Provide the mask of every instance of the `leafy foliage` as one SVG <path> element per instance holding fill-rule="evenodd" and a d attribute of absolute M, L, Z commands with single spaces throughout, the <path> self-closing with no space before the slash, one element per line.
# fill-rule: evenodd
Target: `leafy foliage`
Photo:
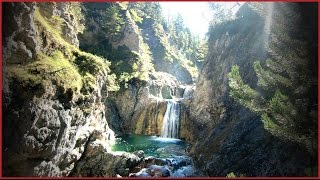
<path fill-rule="evenodd" d="M 117 47 L 113 47 L 113 42 L 117 44 L 124 34 L 125 21 L 129 21 L 130 16 L 135 23 L 142 23 L 145 17 L 139 9 L 130 9 L 129 7 L 131 3 L 122 2 L 120 3 L 85 3 L 86 15 L 87 20 L 89 20 L 88 24 L 90 24 L 92 17 L 102 29 L 104 33 L 99 33 L 95 35 L 96 42 L 92 43 L 84 43 L 80 44 L 80 48 L 111 60 L 111 64 L 110 68 L 113 74 L 112 79 L 116 80 L 118 84 L 124 84 L 131 78 L 136 77 L 143 80 L 147 79 L 149 72 L 153 71 L 153 65 L 150 57 L 151 53 L 147 44 L 143 42 L 139 42 L 139 52 L 134 52 L 125 45 L 121 45 Z M 92 33 L 89 31 L 94 31 L 95 27 L 90 26 L 87 33 Z"/>
<path fill-rule="evenodd" d="M 260 98 L 258 92 L 257 92 L 248 85 L 244 83 L 240 75 L 239 68 L 239 66 L 232 66 L 231 71 L 228 75 L 229 79 L 230 95 L 232 97 L 238 101 L 243 105 L 256 112 L 260 112 L 261 106 L 260 108 L 259 102 L 260 104 Z"/>
<path fill-rule="evenodd" d="M 144 3 L 137 2 L 133 3 L 122 2 L 120 3 L 85 3 L 86 15 L 86 19 L 95 19 L 102 28 L 106 35 L 95 35 L 98 42 L 89 44 L 84 43 L 80 44 L 80 48 L 111 60 L 110 68 L 117 78 L 120 84 L 134 77 L 144 80 L 148 78 L 148 73 L 154 71 L 150 56 L 153 57 L 154 63 L 161 61 L 159 66 L 164 67 L 174 67 L 190 73 L 194 79 L 198 76 L 198 70 L 205 58 L 206 48 L 206 43 L 202 40 L 191 33 L 189 29 L 184 26 L 182 16 L 178 17 L 170 25 L 175 28 L 172 32 L 163 26 L 169 22 L 165 22 L 162 12 L 160 4 L 152 2 Z M 139 42 L 141 51 L 137 53 L 124 46 L 120 46 L 116 48 L 113 47 L 112 43 L 122 38 L 122 31 L 128 14 L 138 26 L 140 32 L 146 32 L 152 29 L 151 34 L 145 33 L 139 34 L 144 38 L 144 42 Z M 89 25 L 88 31 L 95 31 L 95 27 Z M 154 42 L 156 39 L 157 43 Z"/>

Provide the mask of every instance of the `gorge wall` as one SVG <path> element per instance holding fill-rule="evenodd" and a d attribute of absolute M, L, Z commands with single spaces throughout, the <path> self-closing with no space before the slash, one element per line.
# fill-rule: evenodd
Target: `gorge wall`
<path fill-rule="evenodd" d="M 111 82 L 108 78 L 109 68 L 106 60 L 77 49 L 78 43 L 76 28 L 76 18 L 71 12 L 76 4 L 69 3 L 4 3 L 3 22 L 9 26 L 4 26 L 3 43 L 3 155 L 3 170 L 4 176 L 97 176 L 114 176 L 127 173 L 126 168 L 138 163 L 142 158 L 132 154 L 124 153 L 115 154 L 111 152 L 111 146 L 114 142 L 114 132 L 109 128 L 106 117 L 104 102 L 107 96 L 108 89 Z"/>
<path fill-rule="evenodd" d="M 112 37 L 101 30 L 102 28 L 98 21 L 90 16 L 96 12 L 89 5 L 77 3 L 4 3 L 3 22 L 9 26 L 4 26 L 3 35 L 3 151 L 3 176 L 128 176 L 130 168 L 140 163 L 143 158 L 142 154 L 116 153 L 111 151 L 111 146 L 115 140 L 115 134 L 132 133 L 151 135 L 159 135 L 166 107 L 166 101 L 158 102 L 159 108 L 153 108 L 157 100 L 151 97 L 171 98 L 175 96 L 183 97 L 184 87 L 172 75 L 162 72 L 153 72 L 153 67 L 150 63 L 152 59 L 137 25 L 132 19 L 128 10 L 123 10 L 124 20 L 124 26 L 120 29 L 122 36 L 118 37 Z M 119 86 L 110 70 L 116 73 L 115 65 L 110 65 L 106 58 L 116 61 L 117 55 L 121 55 L 122 60 L 130 66 L 139 65 L 135 72 L 131 72 L 124 68 L 120 71 L 132 73 L 131 80 L 125 84 L 120 84 L 122 90 L 115 92 Z M 119 52 L 109 55 L 93 51 L 87 46 L 109 48 Z M 93 11 L 84 18 L 80 12 L 86 8 Z M 109 7 L 111 3 L 98 3 L 98 7 L 103 8 Z M 157 125 L 151 124 L 151 116 L 157 118 Z M 186 82 L 192 82 L 191 75 L 187 75 Z M 150 113 L 150 108 L 157 112 L 158 116 Z M 86 30 L 80 25 L 86 20 Z M 82 50 L 104 56 L 99 57 Z M 186 113 L 181 113 L 183 118 Z M 139 125 L 145 124 L 145 128 Z"/>
<path fill-rule="evenodd" d="M 232 171 L 238 176 L 242 175 L 249 176 L 304 176 L 307 168 L 313 168 L 316 174 L 316 153 L 311 154 L 304 148 L 294 143 L 276 138 L 263 128 L 263 124 L 258 116 L 231 98 L 228 82 L 228 75 L 233 65 L 238 65 L 240 69 L 240 74 L 244 82 L 249 84 L 252 88 L 256 88 L 257 80 L 253 66 L 253 61 L 259 60 L 263 62 L 272 52 L 267 48 L 280 40 L 283 34 L 276 33 L 276 24 L 288 31 L 293 26 L 303 24 L 304 30 L 307 35 L 303 42 L 309 43 L 310 55 L 304 62 L 310 61 L 309 71 L 316 72 L 316 49 L 313 43 L 317 38 L 316 31 L 317 23 L 311 19 L 316 19 L 316 4 L 310 5 L 290 3 L 274 3 L 273 14 L 270 20 L 272 33 L 268 34 L 268 7 L 267 3 L 245 3 L 239 10 L 236 19 L 216 26 L 210 32 L 208 58 L 204 65 L 199 77 L 193 99 L 189 107 L 190 119 L 189 125 L 191 126 L 194 143 L 190 151 L 198 165 L 208 176 L 225 176 Z M 291 43 L 300 38 L 301 33 L 291 34 Z M 311 95 L 316 102 L 316 86 Z M 284 51 L 291 46 L 290 45 L 278 47 Z M 307 8 L 309 13 L 300 9 Z"/>
<path fill-rule="evenodd" d="M 118 134 L 129 133 L 149 135 L 159 135 L 160 137 L 164 118 L 167 108 L 168 100 L 177 98 L 175 99 L 180 105 L 180 133 L 179 137 L 185 139 L 191 138 L 185 129 L 188 118 L 186 108 L 182 102 L 187 101 L 188 97 L 184 97 L 184 93 L 189 86 L 182 85 L 171 75 L 161 72 L 154 72 L 151 76 L 153 78 L 146 82 L 142 82 L 136 78 L 129 81 L 129 86 L 127 89 L 114 93 L 112 93 L 106 102 L 106 105 L 108 112 L 114 112 L 111 114 L 118 114 L 115 116 L 108 117 L 108 122 L 113 126 L 113 130 Z"/>
<path fill-rule="evenodd" d="M 156 20 L 157 12 L 148 12 L 147 8 L 157 9 L 150 4 L 143 9 L 142 4 L 136 3 L 132 3 L 127 5 L 118 3 L 84 3 L 83 5 L 87 29 L 79 36 L 81 49 L 100 55 L 111 60 L 112 64 L 117 64 L 110 67 L 119 79 L 127 74 L 129 80 L 124 84 L 120 82 L 120 90 L 115 92 L 111 92 L 106 104 L 106 111 L 113 115 L 108 117 L 108 121 L 112 128 L 117 134 L 128 133 L 132 133 L 150 135 L 160 135 L 161 131 L 163 118 L 167 103 L 162 99 L 182 98 L 185 89 L 187 84 L 192 84 L 195 77 L 192 71 L 196 68 L 182 62 L 185 57 L 178 53 L 178 52 L 169 41 L 169 37 L 165 31 L 162 24 Z M 114 22 L 114 26 L 119 26 L 119 31 L 116 33 L 106 33 L 105 20 L 111 20 L 107 14 L 102 13 L 106 8 L 115 11 L 114 15 L 118 17 L 118 23 Z M 135 12 L 144 10 L 146 15 L 139 14 L 144 21 L 141 22 L 136 21 Z M 183 107 L 182 108 L 182 119 L 186 119 L 187 117 Z M 130 69 L 136 65 L 138 66 L 138 70 Z M 180 127 L 184 126 L 183 122 Z M 138 57 L 134 56 L 138 53 Z"/>

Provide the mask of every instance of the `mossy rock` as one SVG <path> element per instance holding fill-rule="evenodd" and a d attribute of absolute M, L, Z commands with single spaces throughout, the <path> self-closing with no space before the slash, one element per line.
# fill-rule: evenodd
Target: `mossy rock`
<path fill-rule="evenodd" d="M 81 77 L 77 70 L 64 56 L 60 51 L 56 51 L 49 56 L 42 54 L 38 54 L 36 59 L 34 62 L 22 65 L 17 66 L 15 65 L 8 68 L 9 77 L 11 77 L 15 79 L 19 82 L 23 84 L 28 84 L 28 86 L 41 86 L 45 89 L 45 81 L 50 81 L 54 84 L 62 88 L 65 93 L 69 89 L 75 92 L 79 91 L 82 86 Z"/>

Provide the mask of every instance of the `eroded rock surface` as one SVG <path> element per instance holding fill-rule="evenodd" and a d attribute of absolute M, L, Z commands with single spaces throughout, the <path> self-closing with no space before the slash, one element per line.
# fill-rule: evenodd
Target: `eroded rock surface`
<path fill-rule="evenodd" d="M 133 79 L 128 82 L 128 88 L 111 95 L 109 99 L 106 103 L 107 111 L 116 113 L 116 115 L 111 115 L 108 119 L 110 126 L 114 127 L 116 132 L 121 133 L 129 133 L 149 135 L 161 135 L 164 116 L 166 112 L 168 102 L 165 100 L 172 99 L 176 99 L 180 105 L 180 138 L 187 139 L 191 138 L 190 134 L 186 128 L 188 121 L 188 114 L 185 106 L 190 100 L 194 91 L 192 87 L 181 84 L 181 82 L 177 81 L 175 77 L 167 73 L 161 72 L 155 72 L 149 76 L 148 82 L 141 81 L 137 79 Z"/>

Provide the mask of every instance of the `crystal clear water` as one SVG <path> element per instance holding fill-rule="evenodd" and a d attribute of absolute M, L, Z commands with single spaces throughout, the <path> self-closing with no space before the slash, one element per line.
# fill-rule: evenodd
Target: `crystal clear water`
<path fill-rule="evenodd" d="M 144 150 L 145 156 L 151 156 L 159 158 L 167 158 L 172 156 L 173 155 L 180 156 L 185 155 L 185 148 L 187 147 L 187 143 L 184 141 L 179 139 L 169 138 L 164 138 L 155 136 L 135 135 L 124 135 L 116 138 L 116 143 L 112 146 L 112 150 L 115 151 L 119 151 L 132 152 L 140 150 Z"/>

